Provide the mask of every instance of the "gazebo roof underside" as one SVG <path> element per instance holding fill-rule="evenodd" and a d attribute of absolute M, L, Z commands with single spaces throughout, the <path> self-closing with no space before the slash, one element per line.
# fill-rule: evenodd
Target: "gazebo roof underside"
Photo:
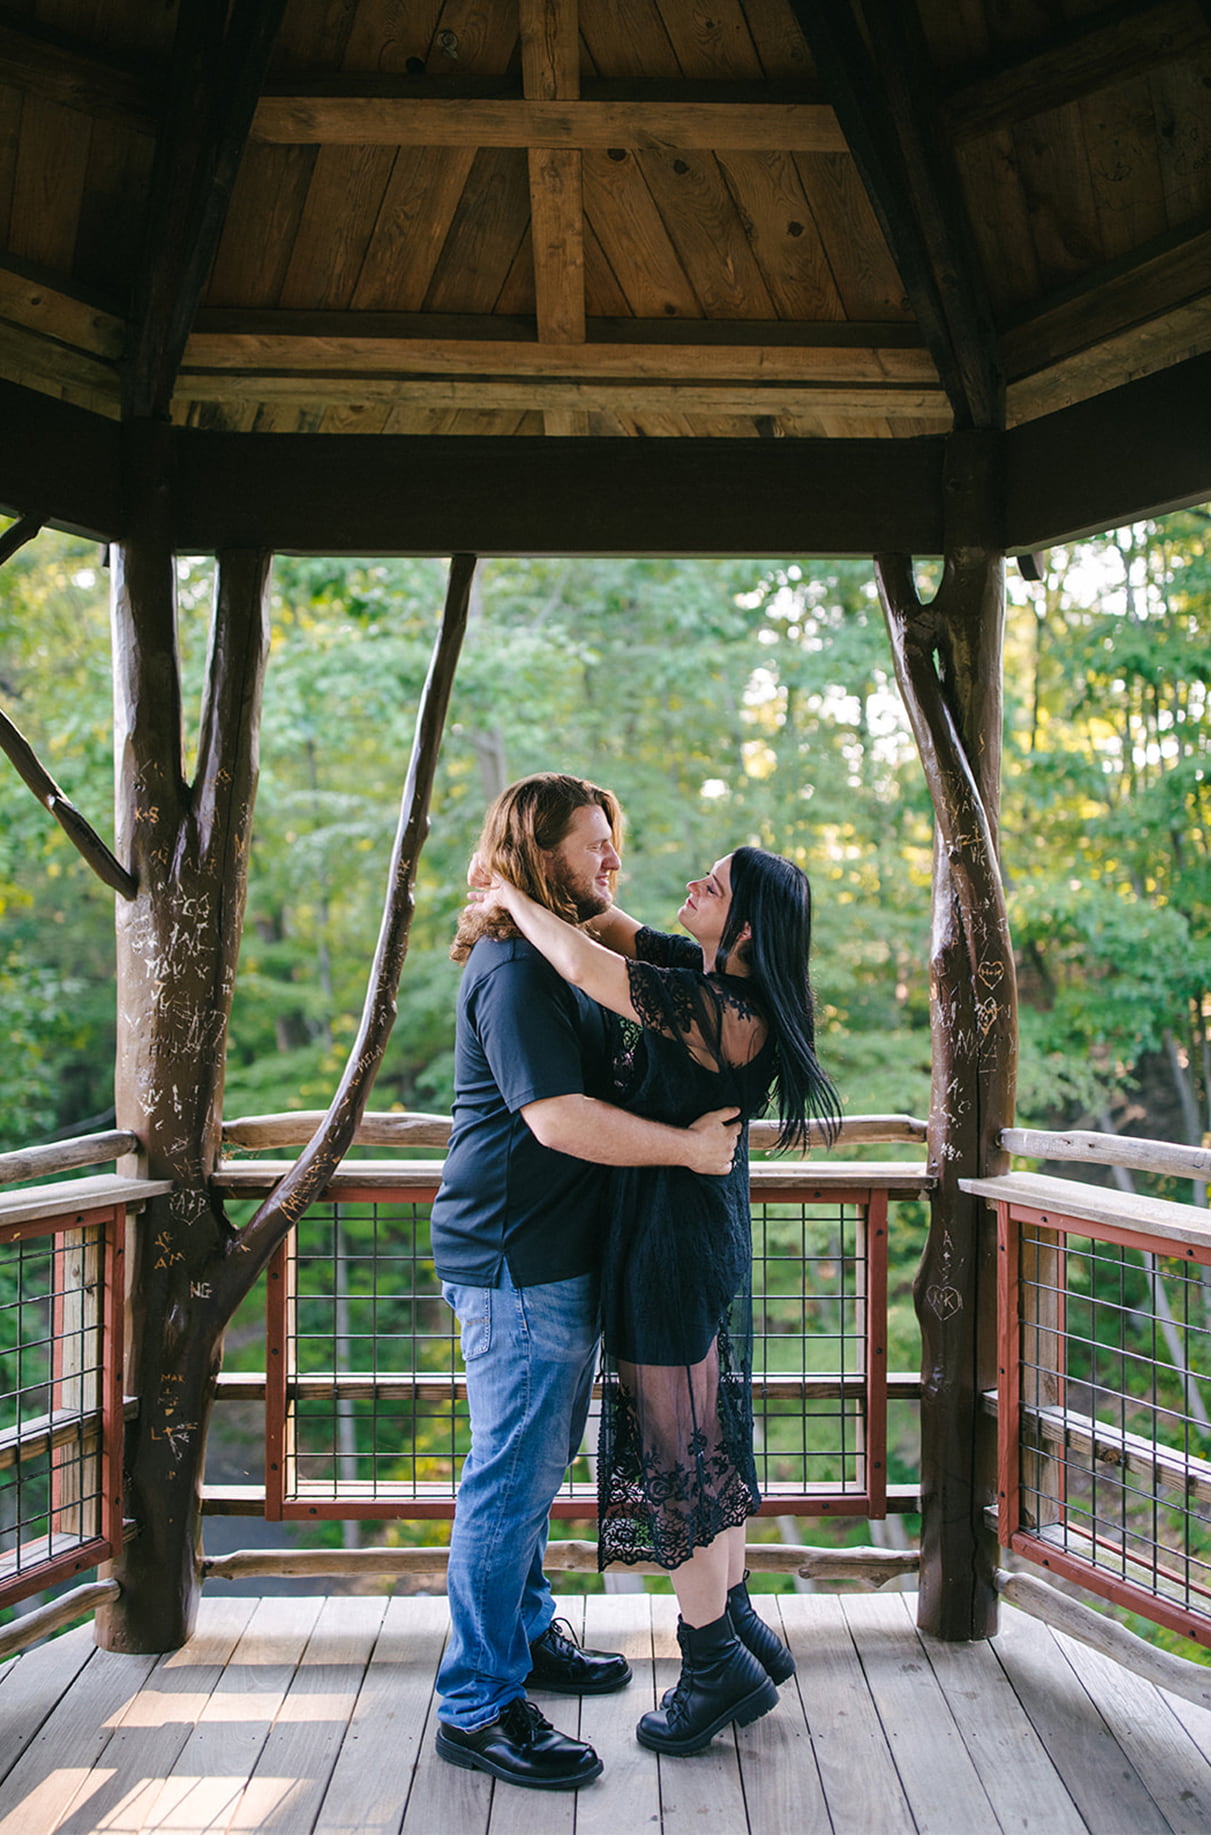
<path fill-rule="evenodd" d="M 5 0 L 0 28 L 0 505 L 106 536 L 124 532 L 132 455 L 151 445 L 169 469 L 179 546 L 255 545 L 344 552 L 854 552 L 943 547 L 952 432 L 1000 441 L 1006 547 L 1020 550 L 1211 494 L 1211 0 L 1109 5 L 1066 0 L 529 0 L 201 0 L 185 9 L 144 0 Z"/>

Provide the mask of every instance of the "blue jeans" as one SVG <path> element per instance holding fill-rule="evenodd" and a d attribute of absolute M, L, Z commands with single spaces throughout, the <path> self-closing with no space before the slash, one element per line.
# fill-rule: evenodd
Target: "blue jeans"
<path fill-rule="evenodd" d="M 595 1368 L 599 1328 L 597 1275 L 516 1289 L 504 1267 L 498 1289 L 444 1284 L 443 1294 L 459 1320 L 473 1439 L 459 1483 L 448 1570 L 451 1633 L 437 1677 L 441 1720 L 470 1732 L 486 1724 L 523 1693 L 531 1663 L 528 1645 L 546 1631 L 555 1610 L 543 1566 L 551 1504 L 583 1437 Z"/>

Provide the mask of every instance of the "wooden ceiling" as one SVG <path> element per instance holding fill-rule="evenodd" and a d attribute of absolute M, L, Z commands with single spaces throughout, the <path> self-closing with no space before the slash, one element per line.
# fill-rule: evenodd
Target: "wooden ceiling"
<path fill-rule="evenodd" d="M 561 443 L 674 442 L 929 442 L 952 431 L 1021 429 L 1211 352 L 1211 0 L 1108 5 L 1101 0 L 613 0 L 25 0 L 0 0 L 0 373 L 13 414 L 31 391 L 115 422 L 170 420 L 180 429 L 243 435 L 356 435 L 433 442 L 434 462 L 454 439 Z"/>

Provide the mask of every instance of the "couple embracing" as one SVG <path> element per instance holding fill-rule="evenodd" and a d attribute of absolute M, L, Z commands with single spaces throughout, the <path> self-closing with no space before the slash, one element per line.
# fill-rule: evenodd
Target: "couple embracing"
<path fill-rule="evenodd" d="M 783 1122 L 779 1146 L 803 1144 L 811 1117 L 829 1138 L 836 1129 L 837 1097 L 816 1061 L 808 966 L 812 904 L 806 876 L 782 857 L 742 846 L 690 886 L 679 916 L 685 937 L 648 930 L 614 906 L 622 820 L 613 794 L 576 777 L 545 773 L 510 786 L 490 809 L 471 871 L 476 894 L 461 919 L 452 954 L 465 964 L 457 1017 L 454 1120 L 442 1187 L 433 1207 L 434 1262 L 459 1324 L 473 1437 L 458 1492 L 448 1571 L 451 1634 L 438 1676 L 438 1754 L 452 1763 L 537 1789 L 579 1788 L 603 1770 L 592 1746 L 558 1732 L 526 1697 L 527 1686 L 571 1694 L 608 1693 L 631 1680 L 623 1656 L 582 1649 L 555 1614 L 543 1563 L 551 1504 L 584 1431 L 601 1338 L 606 1354 L 599 1462 L 599 1564 L 653 1562 L 669 1571 L 679 1604 L 680 1680 L 661 1705 L 638 1720 L 639 1743 L 664 1755 L 697 1752 L 730 1722 L 745 1724 L 770 1710 L 795 1661 L 750 1603 L 744 1579 L 745 1521 L 759 1508 L 751 1404 L 750 1223 L 745 1121 L 773 1099 Z"/>

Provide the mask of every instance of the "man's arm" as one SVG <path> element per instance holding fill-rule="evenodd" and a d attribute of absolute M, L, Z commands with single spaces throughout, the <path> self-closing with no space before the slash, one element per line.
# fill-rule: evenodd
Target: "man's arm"
<path fill-rule="evenodd" d="M 740 1132 L 739 1111 L 734 1107 L 708 1112 L 684 1129 L 652 1121 L 588 1096 L 569 1094 L 529 1102 L 519 1112 L 542 1146 L 597 1164 L 617 1166 L 676 1165 L 705 1175 L 722 1176 L 730 1172 Z"/>

